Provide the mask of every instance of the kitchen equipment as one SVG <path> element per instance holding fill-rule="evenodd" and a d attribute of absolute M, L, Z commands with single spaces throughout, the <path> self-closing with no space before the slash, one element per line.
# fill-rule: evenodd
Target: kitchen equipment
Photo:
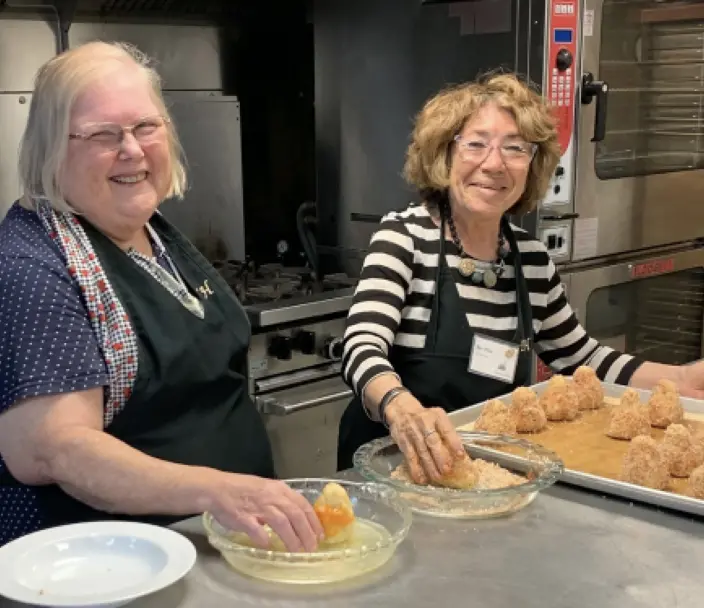
<path fill-rule="evenodd" d="M 704 501 L 677 493 L 655 490 L 586 472 L 566 467 L 559 481 L 573 485 L 620 497 L 699 516 L 704 516 Z M 483 404 L 450 413 L 450 417 L 457 428 L 474 422 L 480 415 Z M 681 397 L 681 402 L 686 412 L 697 420 L 704 420 L 704 401 Z M 619 398 L 628 387 L 603 383 L 606 398 Z M 548 382 L 542 382 L 530 387 L 540 395 Z M 639 393 L 642 402 L 646 402 L 651 392 L 635 388 Z M 510 395 L 499 398 L 508 404 L 510 400 Z M 541 437 L 537 435 L 534 439 L 538 443 Z M 579 446 L 575 445 L 574 449 L 578 450 Z M 565 461 L 569 460 L 566 454 Z"/>
<path fill-rule="evenodd" d="M 529 505 L 541 491 L 555 483 L 562 473 L 563 465 L 558 456 L 541 446 L 521 439 L 484 433 L 463 431 L 459 433 L 468 454 L 473 458 L 495 461 L 495 457 L 500 457 L 500 465 L 525 478 L 524 483 L 496 489 L 459 490 L 417 485 L 393 478 L 391 474 L 403 461 L 403 455 L 391 437 L 375 440 L 360 447 L 354 457 L 354 468 L 369 481 L 386 484 L 394 488 L 415 513 L 436 517 L 463 519 L 481 519 L 509 515 Z M 491 449 L 492 445 L 499 449 L 509 448 L 514 457 L 510 458 Z"/>
<path fill-rule="evenodd" d="M 116 521 L 105 521 L 74 524 L 46 529 L 20 538 L 0 548 L 0 595 L 15 601 L 36 606 L 110 608 L 117 607 L 165 588 L 179 580 L 191 570 L 196 560 L 196 549 L 189 540 L 177 532 L 161 527 L 139 523 Z"/>
<path fill-rule="evenodd" d="M 252 326 L 252 338 L 249 351 L 248 366 L 250 394 L 264 418 L 272 444 L 276 469 L 279 476 L 285 478 L 333 475 L 337 469 L 337 438 L 339 421 L 353 394 L 340 376 L 343 336 L 347 312 L 350 308 L 355 280 L 343 274 L 327 275 L 317 278 L 310 269 L 284 266 L 280 264 L 260 264 L 248 259 L 248 262 L 226 261 L 215 262 L 216 267 L 238 295 L 245 307 Z"/>
<path fill-rule="evenodd" d="M 320 246 L 327 253 L 338 252 L 338 264 L 349 272 L 358 267 L 376 225 L 349 220 L 399 209 L 419 197 L 402 182 L 401 170 L 413 117 L 428 98 L 447 85 L 472 80 L 480 73 L 503 68 L 527 76 L 552 103 L 557 121 L 562 155 L 539 213 L 520 219 L 523 226 L 543 241 L 557 263 L 599 259 L 618 254 L 681 243 L 704 236 L 704 207 L 698 202 L 704 183 L 702 78 L 704 21 L 704 2 L 683 2 L 668 6 L 651 0 L 480 0 L 475 2 L 409 3 L 404 0 L 343 2 L 335 0 L 315 0 L 314 9 L 316 64 L 316 131 L 319 169 L 318 173 Z"/>
<path fill-rule="evenodd" d="M 221 552 L 222 556 L 232 568 L 246 575 L 271 582 L 310 585 L 337 582 L 364 575 L 380 568 L 392 558 L 398 545 L 406 538 L 411 525 L 412 517 L 408 508 L 393 489 L 376 484 L 336 480 L 346 491 L 354 507 L 356 522 L 356 530 L 353 539 L 337 548 L 331 547 L 312 552 L 294 553 L 253 547 L 247 535 L 228 532 L 207 512 L 202 518 L 211 545 Z M 331 480 L 323 479 L 292 479 L 285 482 L 313 503 Z"/>

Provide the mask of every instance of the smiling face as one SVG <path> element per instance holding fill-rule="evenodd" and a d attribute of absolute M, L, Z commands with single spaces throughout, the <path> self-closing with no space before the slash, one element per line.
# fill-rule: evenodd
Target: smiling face
<path fill-rule="evenodd" d="M 144 226 L 168 192 L 170 179 L 171 161 L 167 130 L 163 124 L 151 132 L 143 126 L 145 117 L 155 117 L 158 125 L 160 111 L 154 100 L 152 88 L 145 74 L 136 66 L 122 63 L 107 71 L 80 94 L 72 107 L 69 131 L 81 137 L 70 139 L 65 161 L 59 175 L 61 191 L 71 206 L 107 235 L 117 240 L 128 240 Z M 143 124 L 137 131 L 139 142 L 132 133 L 125 132 L 120 145 L 111 145 L 104 140 L 110 123 L 127 127 Z"/>
<path fill-rule="evenodd" d="M 499 218 L 519 200 L 525 189 L 534 147 L 520 136 L 515 120 L 508 112 L 491 103 L 482 107 L 465 125 L 453 145 L 450 172 L 450 199 L 453 206 L 470 212 L 477 217 L 489 220 Z"/>

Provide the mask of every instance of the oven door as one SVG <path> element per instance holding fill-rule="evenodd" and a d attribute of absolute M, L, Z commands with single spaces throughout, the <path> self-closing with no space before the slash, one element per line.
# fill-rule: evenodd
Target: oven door
<path fill-rule="evenodd" d="M 704 207 L 701 203 L 701 194 L 704 190 L 704 106 L 701 102 L 704 86 L 702 63 L 704 59 L 704 2 L 671 3 L 637 0 L 585 0 L 582 27 L 582 86 L 578 120 L 578 146 L 575 211 L 579 216 L 575 223 L 573 261 L 686 241 L 704 235 Z M 604 102 L 585 96 L 584 79 L 591 77 L 609 86 Z M 597 127 L 599 118 L 606 120 L 602 139 Z"/>
<path fill-rule="evenodd" d="M 258 408 L 264 419 L 272 446 L 277 475 L 283 479 L 306 477 L 330 477 L 336 473 L 337 463 L 338 426 L 343 413 L 353 396 L 352 392 L 339 376 L 315 381 L 291 388 L 282 387 L 257 396 L 255 400 Z"/>
<path fill-rule="evenodd" d="M 697 247 L 585 270 L 567 272 L 562 276 L 568 287 L 568 298 L 580 322 L 591 337 L 606 345 L 649 361 L 675 365 L 682 365 L 701 359 L 704 354 L 704 248 Z M 537 375 L 539 381 L 547 377 L 545 366 L 539 365 Z"/>

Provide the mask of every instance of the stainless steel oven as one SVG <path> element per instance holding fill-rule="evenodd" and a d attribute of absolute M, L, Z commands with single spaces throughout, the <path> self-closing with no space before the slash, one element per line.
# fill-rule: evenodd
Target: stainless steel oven
<path fill-rule="evenodd" d="M 704 235 L 704 206 L 700 203 L 704 187 L 704 2 L 655 2 L 648 0 L 584 0 L 584 5 L 574 4 L 581 18 L 578 78 L 574 81 L 576 118 L 575 165 L 573 208 L 567 211 L 575 214 L 571 260 L 580 260 L 686 241 Z M 558 7 L 566 5 L 565 0 L 552 2 L 553 19 Z M 553 31 L 551 45 L 558 32 Z"/>
<path fill-rule="evenodd" d="M 624 256 L 607 264 L 575 267 L 561 275 L 569 300 L 579 320 L 590 335 L 604 344 L 647 360 L 669 364 L 682 365 L 704 358 L 704 246 L 692 242 L 687 248 L 665 248 L 637 256 Z M 549 370 L 536 358 L 536 381 L 545 380 L 550 374 Z"/>

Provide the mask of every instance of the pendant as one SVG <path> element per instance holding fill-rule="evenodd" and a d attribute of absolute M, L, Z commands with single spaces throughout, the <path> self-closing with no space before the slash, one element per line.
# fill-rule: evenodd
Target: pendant
<path fill-rule="evenodd" d="M 467 258 L 461 258 L 458 264 L 458 269 L 461 275 L 465 277 L 469 277 L 475 270 L 475 263 L 471 259 Z"/>
<path fill-rule="evenodd" d="M 471 279 L 474 284 L 477 285 L 481 284 L 483 279 L 483 274 L 482 272 L 477 270 L 472 274 Z"/>
<path fill-rule="evenodd" d="M 497 277 L 495 273 L 492 269 L 488 269 L 484 271 L 483 280 L 485 286 L 489 288 L 493 288 L 497 283 Z"/>

